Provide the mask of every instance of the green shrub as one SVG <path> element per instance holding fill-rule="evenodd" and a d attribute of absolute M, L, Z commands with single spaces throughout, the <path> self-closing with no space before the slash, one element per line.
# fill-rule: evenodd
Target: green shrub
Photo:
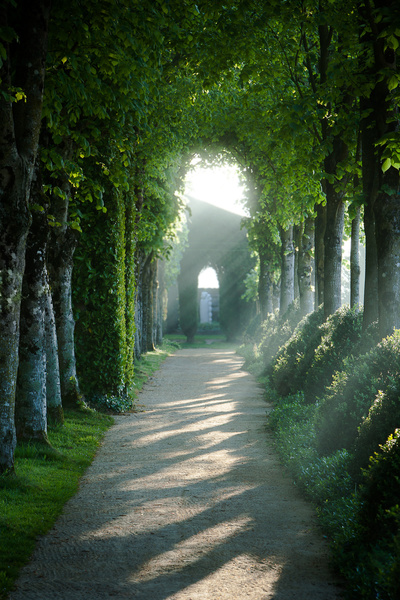
<path fill-rule="evenodd" d="M 355 449 L 352 469 L 356 471 L 367 466 L 369 457 L 374 454 L 394 430 L 400 427 L 400 381 L 389 377 L 387 386 L 384 392 L 379 390 L 366 418 L 361 423 L 355 443 Z"/>
<path fill-rule="evenodd" d="M 297 481 L 301 480 L 304 473 L 304 465 L 308 465 L 318 458 L 315 448 L 315 435 L 313 425 L 315 407 L 311 405 L 305 405 L 303 395 L 300 393 L 283 398 L 281 398 L 277 395 L 275 390 L 271 389 L 268 394 L 269 399 L 275 400 L 273 409 L 268 418 L 268 425 L 274 431 L 277 449 L 285 463 L 287 464 Z"/>
<path fill-rule="evenodd" d="M 350 583 L 352 592 L 358 597 L 373 600 L 397 600 L 400 596 L 400 510 L 399 506 L 400 490 L 400 430 L 390 436 L 388 440 L 370 460 L 368 469 L 364 470 L 363 484 L 360 488 L 359 499 L 359 509 L 357 515 L 358 526 L 354 534 L 341 544 L 341 552 L 336 554 L 336 559 L 342 572 Z"/>
<path fill-rule="evenodd" d="M 399 507 L 400 495 L 400 429 L 396 429 L 395 434 L 391 434 L 385 444 L 380 446 L 380 450 L 370 457 L 369 466 L 363 473 L 363 483 L 361 490 L 362 508 L 360 514 L 360 522 L 363 529 L 363 535 L 369 543 L 374 543 L 383 537 L 399 533 L 399 521 L 400 511 Z"/>
<path fill-rule="evenodd" d="M 289 307 L 284 316 L 279 316 L 278 310 L 267 318 L 262 324 L 262 335 L 259 349 L 264 361 L 266 375 L 270 375 L 276 356 L 278 352 L 291 336 L 300 319 L 300 310 L 298 301 L 296 299 Z"/>
<path fill-rule="evenodd" d="M 322 334 L 320 342 L 313 355 L 307 374 L 303 372 L 305 376 L 304 389 L 306 398 L 308 402 L 315 402 L 317 398 L 332 381 L 332 376 L 335 371 L 342 370 L 344 359 L 354 353 L 355 346 L 361 341 L 362 331 L 363 312 L 347 306 L 344 306 L 331 315 L 324 323 L 320 325 L 320 330 Z"/>
<path fill-rule="evenodd" d="M 321 454 L 327 455 L 341 448 L 346 448 L 350 450 L 354 447 L 358 433 L 358 428 L 366 417 L 379 391 L 385 392 L 392 379 L 400 378 L 400 331 L 395 331 L 393 335 L 386 338 L 367 354 L 359 358 L 352 358 L 344 361 L 344 370 L 334 374 L 332 383 L 327 389 L 320 403 L 316 414 L 317 448 Z"/>
<path fill-rule="evenodd" d="M 76 252 L 73 276 L 73 296 L 74 314 L 76 322 L 75 335 L 78 376 L 82 390 L 89 400 L 93 397 L 106 393 L 112 396 L 124 396 L 133 383 L 132 347 L 134 342 L 132 323 L 133 282 L 130 278 L 130 289 L 127 288 L 127 274 L 132 268 L 127 262 L 127 239 L 130 233 L 126 231 L 126 207 L 121 191 L 110 190 L 106 197 L 107 214 L 97 210 L 95 206 L 88 206 L 83 227 L 83 232 Z"/>
<path fill-rule="evenodd" d="M 318 310 L 311 313 L 302 319 L 295 329 L 292 335 L 281 348 L 277 354 L 275 362 L 272 368 L 271 378 L 271 382 L 280 395 L 285 396 L 292 394 L 303 389 L 304 378 L 313 360 L 314 352 L 320 341 L 321 337 L 321 331 L 320 327 L 324 318 L 322 305 Z"/>
<path fill-rule="evenodd" d="M 339 450 L 327 457 L 320 457 L 316 456 L 313 462 L 302 467 L 301 479 L 303 483 L 307 488 L 307 492 L 316 503 L 323 506 L 327 501 L 331 502 L 335 500 L 350 496 L 354 485 L 348 469 L 351 458 L 349 454 L 346 450 Z"/>

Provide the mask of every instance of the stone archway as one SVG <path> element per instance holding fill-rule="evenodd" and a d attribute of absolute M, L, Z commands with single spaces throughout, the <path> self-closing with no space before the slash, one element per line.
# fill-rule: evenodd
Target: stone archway
<path fill-rule="evenodd" d="M 245 288 L 245 277 L 254 264 L 250 254 L 246 233 L 241 227 L 241 216 L 193 198 L 189 198 L 190 217 L 189 221 L 188 246 L 182 258 L 180 273 L 178 278 L 180 325 L 189 342 L 193 341 L 198 325 L 198 275 L 203 268 L 209 266 L 214 268 L 218 277 L 220 288 L 220 326 L 229 341 L 233 339 L 241 332 L 249 317 L 252 308 L 242 298 Z"/>

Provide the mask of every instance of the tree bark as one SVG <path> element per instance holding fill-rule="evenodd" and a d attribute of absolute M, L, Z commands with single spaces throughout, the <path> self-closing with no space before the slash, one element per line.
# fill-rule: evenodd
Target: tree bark
<path fill-rule="evenodd" d="M 261 320 L 264 321 L 268 316 L 268 315 L 273 313 L 273 280 L 271 270 L 271 256 L 267 249 L 264 245 L 260 245 L 258 251 L 260 268 L 258 290 L 259 300 L 260 304 Z"/>
<path fill-rule="evenodd" d="M 146 258 L 143 270 L 142 282 L 143 292 L 143 330 L 142 343 L 144 352 L 155 350 L 154 335 L 155 298 L 154 294 L 155 290 L 154 288 L 156 276 L 156 262 L 155 258 L 152 251 Z"/>
<path fill-rule="evenodd" d="M 325 184 L 327 204 L 326 221 L 326 226 L 324 240 L 324 314 L 326 319 L 341 307 L 341 279 L 342 257 L 342 245 L 345 208 L 343 199 L 345 192 L 336 188 L 337 183 L 335 179 L 332 182 L 327 179 Z M 325 160 L 325 170 L 328 175 L 335 177 L 337 165 L 347 157 L 348 150 L 346 145 L 343 141 L 340 136 L 334 136 L 332 146 L 332 151 Z"/>
<path fill-rule="evenodd" d="M 369 111 L 362 121 L 363 162 L 364 190 L 368 223 L 372 229 L 373 218 L 371 212 L 375 218 L 375 232 L 378 273 L 378 308 L 380 337 L 384 337 L 400 326 L 400 245 L 399 241 L 400 225 L 400 198 L 399 189 L 400 179 L 398 170 L 390 166 L 384 173 L 382 167 L 383 158 L 382 147 L 376 145 L 385 134 L 396 134 L 398 126 L 398 109 L 389 92 L 389 80 L 398 70 L 395 51 L 386 45 L 385 37 L 381 35 L 387 26 L 387 20 L 395 17 L 396 3 L 390 0 L 377 0 L 374 4 L 374 8 L 387 17 L 378 22 L 372 9 L 370 2 L 365 2 L 361 13 L 369 27 L 363 27 L 361 38 L 368 46 L 373 48 L 373 61 L 365 68 L 365 73 L 374 83 L 374 87 L 369 97 L 363 99 L 362 108 Z M 366 290 L 372 296 L 366 296 L 368 314 L 365 318 L 365 325 L 372 321 L 374 280 L 369 290 L 370 281 L 366 279 Z M 367 239 L 367 278 L 374 276 L 373 264 L 368 264 L 373 252 L 370 239 Z"/>
<path fill-rule="evenodd" d="M 135 206 L 130 197 L 126 197 L 126 204 L 125 220 L 126 234 L 125 263 L 126 306 L 125 308 L 127 352 L 126 367 L 127 371 L 125 379 L 129 388 L 133 384 L 134 372 L 135 346 L 135 307 L 136 285 L 135 260 L 136 240 L 136 221 Z"/>
<path fill-rule="evenodd" d="M 316 208 L 315 235 L 315 310 L 324 302 L 324 272 L 325 250 L 324 241 L 326 226 L 326 216 L 327 214 L 326 205 L 318 204 Z"/>
<path fill-rule="evenodd" d="M 300 229 L 299 244 L 298 275 L 298 279 L 300 302 L 300 307 L 301 317 L 305 316 L 314 310 L 314 301 L 312 283 L 312 274 L 313 268 L 312 251 L 314 244 L 314 220 L 312 217 L 308 217 Z"/>
<path fill-rule="evenodd" d="M 29 197 L 38 145 L 41 121 L 50 0 L 20 0 L 17 10 L 9 3 L 0 5 L 0 24 L 6 27 L 12 25 L 18 36 L 20 42 L 6 47 L 7 57 L 3 58 L 0 73 L 4 95 L 0 94 L 0 301 L 0 375 L 1 389 L 0 412 L 0 473 L 14 471 L 14 453 L 16 441 L 14 416 L 19 347 L 21 290 L 25 263 L 26 240 L 30 224 Z M 14 103 L 8 94 L 15 87 L 22 87 L 27 99 Z M 16 10 L 24 17 L 15 23 Z"/>
<path fill-rule="evenodd" d="M 134 313 L 135 323 L 135 345 L 134 349 L 135 353 L 135 360 L 139 360 L 144 351 L 143 346 L 143 277 L 144 257 L 140 251 L 136 254 L 135 277 L 136 284 L 135 291 L 135 309 Z"/>
<path fill-rule="evenodd" d="M 365 280 L 364 301 L 363 324 L 364 331 L 373 323 L 378 321 L 378 268 L 377 251 L 375 229 L 375 218 L 373 206 L 370 202 L 364 205 L 364 227 L 366 244 L 365 249 Z"/>
<path fill-rule="evenodd" d="M 364 226 L 366 245 L 364 306 L 363 319 L 363 330 L 367 329 L 370 325 L 378 320 L 378 269 L 374 206 L 380 183 L 380 166 L 375 145 L 380 136 L 377 126 L 378 115 L 370 114 L 376 104 L 376 109 L 380 110 L 380 106 L 384 99 L 384 94 L 378 85 L 369 98 L 361 99 L 361 111 L 368 111 L 368 116 L 361 120 L 362 158 L 362 175 L 364 210 Z"/>
<path fill-rule="evenodd" d="M 65 193 L 64 197 L 53 197 L 51 211 L 59 225 L 53 228 L 50 240 L 49 257 L 49 272 L 56 325 L 57 338 L 59 354 L 60 379 L 62 402 L 64 406 L 76 406 L 83 402 L 83 398 L 80 392 L 76 368 L 74 333 L 75 325 L 72 307 L 72 284 L 73 258 L 78 239 L 77 232 L 70 227 L 68 223 L 69 202 L 71 190 L 66 176 L 60 186 Z"/>
<path fill-rule="evenodd" d="M 361 208 L 357 207 L 356 214 L 351 223 L 351 239 L 350 262 L 350 306 L 358 309 L 360 302 L 360 275 L 361 271 L 360 266 L 359 243 L 360 217 L 361 219 Z"/>
<path fill-rule="evenodd" d="M 46 371 L 45 320 L 46 297 L 48 292 L 48 286 L 46 264 L 47 238 L 48 237 L 47 210 L 42 206 L 41 209 L 35 209 L 32 214 L 32 222 L 27 241 L 25 267 L 22 290 L 20 339 L 19 350 L 19 365 L 17 382 L 16 411 L 15 416 L 17 439 L 32 440 L 48 443 L 47 432 Z M 37 165 L 31 192 L 31 200 L 40 207 L 41 188 L 42 184 L 39 170 L 41 166 Z"/>
<path fill-rule="evenodd" d="M 60 374 L 58 348 L 56 325 L 52 298 L 49 285 L 47 282 L 47 291 L 45 303 L 45 335 L 46 357 L 46 384 L 47 414 L 48 424 L 57 425 L 63 424 L 64 418 L 62 404 Z"/>
<path fill-rule="evenodd" d="M 400 207 L 400 195 L 399 191 L 400 181 L 399 172 L 392 167 L 382 177 L 382 186 L 375 203 L 376 233 L 378 263 L 379 331 L 382 338 L 392 334 L 394 328 L 400 328 Z M 389 193 L 382 191 L 388 189 Z"/>
<path fill-rule="evenodd" d="M 280 309 L 280 316 L 284 315 L 288 309 L 290 305 L 294 300 L 294 271 L 295 253 L 293 235 L 293 227 L 291 226 L 285 230 L 281 229 L 281 286 Z"/>
<path fill-rule="evenodd" d="M 299 258 L 301 241 L 303 230 L 303 225 L 296 225 L 293 229 L 293 235 L 295 256 L 294 257 L 294 299 L 300 298 L 299 277 Z"/>

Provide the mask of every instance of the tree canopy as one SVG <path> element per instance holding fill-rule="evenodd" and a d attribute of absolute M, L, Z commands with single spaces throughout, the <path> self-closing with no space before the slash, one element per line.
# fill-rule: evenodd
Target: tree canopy
<path fill-rule="evenodd" d="M 353 221 L 363 206 L 367 251 L 367 288 L 364 313 L 365 327 L 378 318 L 382 337 L 400 325 L 399 146 L 398 132 L 400 8 L 392 0 L 288 0 L 265 3 L 258 0 L 199 1 L 196 5 L 187 0 L 55 2 L 44 0 L 7 0 L 0 9 L 0 229 L 1 308 L 0 373 L 2 392 L 0 415 L 2 447 L 0 471 L 12 470 L 15 441 L 15 406 L 20 424 L 17 434 L 45 436 L 48 390 L 58 385 L 63 402 L 82 402 L 82 391 L 129 396 L 132 387 L 134 357 L 159 342 L 162 302 L 156 289 L 162 276 L 158 259 L 167 254 L 182 207 L 180 192 L 192 159 L 236 161 L 246 184 L 249 215 L 246 225 L 250 242 L 259 259 L 259 296 L 263 317 L 271 312 L 279 280 L 282 312 L 299 292 L 304 314 L 323 301 L 326 318 L 340 306 L 342 240 L 344 220 Z M 33 371 L 17 374 L 21 354 L 27 365 L 38 364 L 38 393 L 33 401 L 25 386 Z M 35 433 L 18 405 L 25 406 L 30 397 L 31 411 L 42 414 L 41 430 Z M 40 328 L 30 328 L 32 314 L 40 315 Z M 45 257 L 33 267 L 27 256 Z M 52 353 L 44 332 L 52 331 Z M 313 276 L 317 290 L 313 301 Z M 57 358 L 50 368 L 50 355 Z"/>

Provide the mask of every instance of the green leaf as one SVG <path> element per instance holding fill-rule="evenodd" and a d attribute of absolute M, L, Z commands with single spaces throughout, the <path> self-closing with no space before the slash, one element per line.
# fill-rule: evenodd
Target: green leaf
<path fill-rule="evenodd" d="M 388 84 L 388 90 L 391 91 L 397 87 L 399 83 L 398 76 L 396 75 L 394 75 L 389 79 Z"/>
<path fill-rule="evenodd" d="M 385 172 L 390 168 L 392 163 L 390 158 L 386 158 L 383 163 L 382 166 L 382 171 Z"/>

